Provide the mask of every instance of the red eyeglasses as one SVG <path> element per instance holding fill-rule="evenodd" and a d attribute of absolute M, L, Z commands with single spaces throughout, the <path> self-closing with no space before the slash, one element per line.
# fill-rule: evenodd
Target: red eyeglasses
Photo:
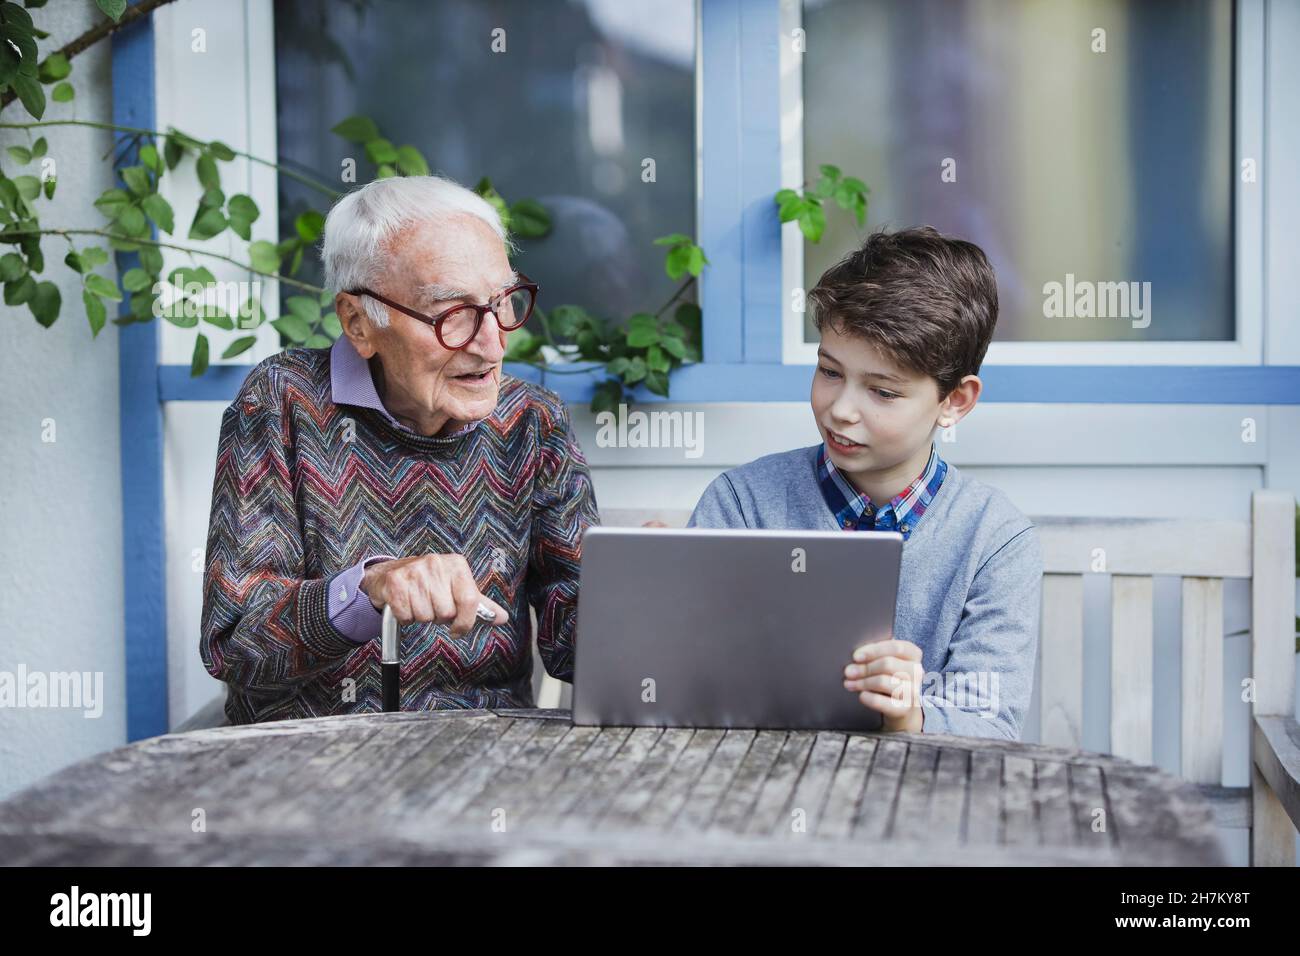
<path fill-rule="evenodd" d="M 348 293 L 355 295 L 367 295 L 409 316 L 432 326 L 441 345 L 448 350 L 459 350 L 467 346 L 477 335 L 485 314 L 490 312 L 494 313 L 501 331 L 510 331 L 521 327 L 531 315 L 540 287 L 521 273 L 519 282 L 494 296 L 485 305 L 465 304 L 457 305 L 434 316 L 427 315 L 396 302 L 368 288 L 361 288 Z"/>

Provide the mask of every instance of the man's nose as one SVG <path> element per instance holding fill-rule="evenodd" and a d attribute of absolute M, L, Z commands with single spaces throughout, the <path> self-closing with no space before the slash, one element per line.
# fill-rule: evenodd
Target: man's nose
<path fill-rule="evenodd" d="M 484 314 L 475 338 L 467 348 L 483 358 L 493 362 L 499 361 L 503 356 L 506 349 L 505 338 L 507 333 L 501 330 L 495 312 L 489 311 Z"/>

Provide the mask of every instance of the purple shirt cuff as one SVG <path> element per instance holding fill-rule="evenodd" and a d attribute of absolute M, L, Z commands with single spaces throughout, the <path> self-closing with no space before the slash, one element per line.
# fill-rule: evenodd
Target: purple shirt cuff
<path fill-rule="evenodd" d="M 331 624 L 347 638 L 359 644 L 378 638 L 381 631 L 382 613 L 375 609 L 369 598 L 359 587 L 367 564 L 385 560 L 394 560 L 394 556 L 380 555 L 370 557 L 335 575 L 329 582 L 328 613 Z"/>

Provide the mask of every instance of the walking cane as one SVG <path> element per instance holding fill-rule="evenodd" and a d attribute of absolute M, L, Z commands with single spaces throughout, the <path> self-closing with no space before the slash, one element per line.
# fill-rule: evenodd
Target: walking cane
<path fill-rule="evenodd" d="M 395 712 L 400 710 L 400 660 L 398 624 L 389 604 L 385 604 L 383 611 L 381 636 L 382 708 L 383 712 Z M 495 621 L 495 612 L 480 602 L 476 611 L 477 619 L 483 621 Z"/>
<path fill-rule="evenodd" d="M 382 626 L 381 666 L 382 674 L 382 708 L 384 712 L 394 712 L 400 710 L 400 664 L 398 624 L 389 604 L 385 604 L 383 611 Z"/>

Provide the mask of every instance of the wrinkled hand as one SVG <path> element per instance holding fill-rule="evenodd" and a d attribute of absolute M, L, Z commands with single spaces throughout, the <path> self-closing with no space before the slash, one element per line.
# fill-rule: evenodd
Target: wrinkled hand
<path fill-rule="evenodd" d="M 366 569 L 360 586 L 377 610 L 382 610 L 385 604 L 391 606 L 395 618 L 401 624 L 430 621 L 448 625 L 452 636 L 463 636 L 475 625 L 477 608 L 480 602 L 495 612 L 494 624 L 503 624 L 509 621 L 509 612 L 481 593 L 465 558 L 459 554 L 426 554 L 370 564 Z"/>
<path fill-rule="evenodd" d="M 924 674 L 921 648 L 914 643 L 900 640 L 886 640 L 865 644 L 855 650 L 852 663 L 846 666 L 844 672 L 844 686 L 848 690 L 857 692 L 863 705 L 884 715 L 882 729 L 888 732 L 922 732 L 924 719 L 921 703 L 921 690 Z"/>

